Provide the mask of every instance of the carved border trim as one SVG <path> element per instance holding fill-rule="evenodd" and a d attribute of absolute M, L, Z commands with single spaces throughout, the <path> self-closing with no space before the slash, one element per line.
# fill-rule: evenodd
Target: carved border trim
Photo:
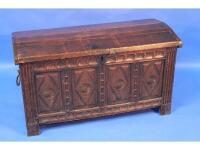
<path fill-rule="evenodd" d="M 105 104 L 105 98 L 106 100 L 105 95 L 105 70 L 103 66 L 101 66 L 100 69 L 100 75 L 99 73 L 100 79 L 99 84 L 100 88 L 99 92 L 100 90 L 100 99 L 99 97 L 100 102 L 100 106 Z"/>
<path fill-rule="evenodd" d="M 37 72 L 43 72 L 54 71 L 58 71 L 67 69 L 72 68 L 78 68 L 90 66 L 90 67 L 95 66 L 99 65 L 98 64 L 98 57 L 96 56 L 86 56 L 88 57 L 83 57 L 71 58 L 60 60 L 55 60 L 43 62 L 37 62 L 33 64 L 34 71 Z"/>
<path fill-rule="evenodd" d="M 131 93 L 132 97 L 130 98 L 137 101 L 137 100 L 140 96 L 140 63 L 134 63 L 136 64 L 131 64 L 132 68 L 130 69 L 132 69 L 131 74 L 131 81 L 132 83 L 131 84 L 132 86 L 131 91 L 132 89 Z"/>
<path fill-rule="evenodd" d="M 69 112 L 70 110 L 71 97 L 70 92 L 70 88 L 71 86 L 69 80 L 70 76 L 69 78 L 69 73 L 70 72 L 66 71 L 64 73 L 63 79 L 64 77 L 64 84 L 63 82 L 64 86 L 64 92 L 66 92 L 62 95 L 65 96 L 64 99 L 66 107 L 65 106 L 66 112 Z"/>
<path fill-rule="evenodd" d="M 130 63 L 141 60 L 149 60 L 163 58 L 166 56 L 166 53 L 164 49 L 158 49 L 160 50 L 155 50 L 143 51 L 139 51 L 130 53 L 116 54 L 108 55 L 105 63 L 107 64 L 118 63 L 122 63 L 120 62 L 126 63 Z"/>
<path fill-rule="evenodd" d="M 122 113 L 131 112 L 138 110 L 145 110 L 143 109 L 153 108 L 157 107 L 161 105 L 162 98 L 156 98 L 154 99 L 147 100 L 136 102 L 129 102 L 129 103 L 113 105 L 109 105 L 101 107 L 96 107 L 89 109 L 76 110 L 72 111 L 69 115 L 57 115 L 41 116 L 39 119 L 39 123 L 42 124 L 47 124 L 51 123 L 64 122 L 78 120 L 82 119 L 93 118 L 103 116 L 118 114 Z"/>
<path fill-rule="evenodd" d="M 43 62 L 37 62 L 33 64 L 33 68 L 35 72 L 39 72 L 56 71 L 62 70 L 68 68 L 76 68 L 90 66 L 97 66 L 99 62 L 99 60 L 98 62 L 99 56 L 84 56 L 86 57 L 81 57 L 71 58 L 60 60 L 55 60 Z M 156 50 L 141 51 L 137 51 L 126 53 L 120 54 L 122 53 L 108 55 L 106 58 L 105 64 L 119 63 L 123 62 L 124 63 L 131 63 L 136 61 L 145 60 L 149 60 L 163 58 L 166 56 L 166 53 L 164 49 L 160 49 Z"/>

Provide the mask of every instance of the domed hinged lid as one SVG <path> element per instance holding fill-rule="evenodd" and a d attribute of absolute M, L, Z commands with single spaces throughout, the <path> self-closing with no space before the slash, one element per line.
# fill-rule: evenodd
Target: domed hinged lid
<path fill-rule="evenodd" d="M 106 54 L 130 51 L 139 50 L 152 49 L 156 48 L 177 47 L 181 47 L 182 43 L 181 41 L 169 26 L 162 22 L 154 19 L 147 19 L 145 20 L 140 20 L 124 22 L 111 23 L 70 27 L 53 29 L 49 29 L 29 31 L 17 32 L 13 33 L 13 40 L 15 59 L 16 64 L 39 61 L 61 59 L 83 56 L 96 55 Z"/>

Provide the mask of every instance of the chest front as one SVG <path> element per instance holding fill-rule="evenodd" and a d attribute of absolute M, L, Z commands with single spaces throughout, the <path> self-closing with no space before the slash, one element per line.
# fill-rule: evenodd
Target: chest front
<path fill-rule="evenodd" d="M 171 100 L 176 53 L 176 48 L 181 45 L 181 41 L 173 33 L 173 37 L 171 30 L 160 22 L 155 20 L 143 20 L 141 21 L 109 24 L 92 27 L 75 28 L 69 29 L 68 28 L 57 31 L 53 30 L 39 31 L 33 34 L 18 33 L 14 35 L 15 49 L 18 50 L 16 54 L 16 60 L 19 64 L 23 93 L 28 133 L 30 135 L 38 134 L 40 125 L 84 119 L 93 118 L 102 116 L 113 115 L 152 108 L 159 108 L 161 114 L 169 114 L 171 110 Z"/>

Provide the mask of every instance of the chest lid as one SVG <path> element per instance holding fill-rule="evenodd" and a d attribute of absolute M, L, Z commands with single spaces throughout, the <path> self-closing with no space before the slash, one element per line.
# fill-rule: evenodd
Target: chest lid
<path fill-rule="evenodd" d="M 129 51 L 150 49 L 168 47 L 180 47 L 182 44 L 181 40 L 176 35 L 169 26 L 162 22 L 154 19 L 147 19 L 145 20 L 140 20 L 124 22 L 111 23 L 81 26 L 51 29 L 38 30 L 18 32 L 13 33 L 12 38 L 13 38 L 13 42 L 15 58 L 15 62 L 16 64 L 46 60 L 60 59 L 83 56 L 115 53 Z"/>

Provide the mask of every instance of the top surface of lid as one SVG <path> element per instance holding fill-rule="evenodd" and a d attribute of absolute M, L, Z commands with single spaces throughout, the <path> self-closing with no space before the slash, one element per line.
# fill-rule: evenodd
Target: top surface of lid
<path fill-rule="evenodd" d="M 147 49 L 167 47 L 178 47 L 182 45 L 181 41 L 168 25 L 162 22 L 154 19 L 144 19 L 146 20 L 141 20 L 122 22 L 111 23 L 71 27 L 52 29 L 48 29 L 28 31 L 18 32 L 13 33 L 13 40 L 15 59 L 15 64 L 45 60 L 62 59 L 66 58 L 82 56 L 98 54 L 109 54 L 111 50 L 116 52 L 120 49 L 126 51 L 126 47 L 132 48 L 132 50 Z"/>

